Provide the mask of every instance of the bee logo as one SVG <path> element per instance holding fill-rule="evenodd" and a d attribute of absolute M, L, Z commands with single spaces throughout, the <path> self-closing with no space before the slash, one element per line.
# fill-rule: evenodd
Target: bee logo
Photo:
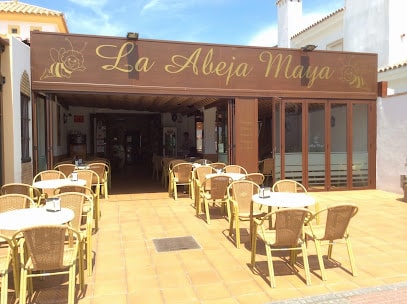
<path fill-rule="evenodd" d="M 54 48 L 50 48 L 50 56 L 53 63 L 49 67 L 45 69 L 40 79 L 41 80 L 52 77 L 63 78 L 70 78 L 72 73 L 78 71 L 83 71 L 87 69 L 84 65 L 84 59 L 82 53 L 85 48 L 87 43 L 86 42 L 81 50 L 75 50 L 70 40 L 66 38 L 71 47 L 70 49 L 61 48 L 58 50 Z"/>

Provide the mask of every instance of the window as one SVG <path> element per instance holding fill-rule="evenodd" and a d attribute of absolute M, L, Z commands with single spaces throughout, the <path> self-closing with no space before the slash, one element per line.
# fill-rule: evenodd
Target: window
<path fill-rule="evenodd" d="M 9 25 L 8 27 L 8 31 L 10 34 L 17 35 L 20 33 L 20 27 L 17 25 Z"/>
<path fill-rule="evenodd" d="M 30 140 L 29 133 L 29 125 L 30 121 L 29 112 L 29 97 L 23 94 L 21 94 L 21 148 L 22 162 L 31 162 L 29 147 Z"/>
<path fill-rule="evenodd" d="M 42 31 L 42 27 L 40 26 L 30 26 L 30 31 Z"/>

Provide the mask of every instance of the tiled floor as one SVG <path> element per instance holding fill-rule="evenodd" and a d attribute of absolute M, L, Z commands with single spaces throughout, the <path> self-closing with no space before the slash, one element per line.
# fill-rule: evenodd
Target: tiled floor
<path fill-rule="evenodd" d="M 79 300 L 79 304 L 188 303 L 263 303 L 357 289 L 407 281 L 407 203 L 403 202 L 400 195 L 376 190 L 312 193 L 321 206 L 342 202 L 354 202 L 361 208 L 351 224 L 350 231 L 359 274 L 356 278 L 351 275 L 345 246 L 334 247 L 333 256 L 340 264 L 326 264 L 328 281 L 321 281 L 315 250 L 312 242 L 308 244 L 312 286 L 304 284 L 303 269 L 299 269 L 298 275 L 294 274 L 277 258 L 274 262 L 277 288 L 272 289 L 269 285 L 264 249 L 259 248 L 257 256 L 258 265 L 263 274 L 254 273 L 249 266 L 250 258 L 247 229 L 242 230 L 242 247 L 238 250 L 228 236 L 228 221 L 215 214 L 209 226 L 202 218 L 196 217 L 191 199 L 184 196 L 174 201 L 161 186 L 159 182 L 153 181 L 147 173 L 143 181 L 133 182 L 125 177 L 121 182 L 113 181 L 113 191 L 108 198 L 101 201 L 102 216 L 99 230 L 94 236 L 95 267 L 92 276 L 86 278 L 86 293 Z M 197 249 L 157 253 L 152 239 L 179 236 L 193 236 L 203 249 Z M 65 292 L 59 288 L 45 292 L 36 297 L 36 303 L 66 303 Z"/>

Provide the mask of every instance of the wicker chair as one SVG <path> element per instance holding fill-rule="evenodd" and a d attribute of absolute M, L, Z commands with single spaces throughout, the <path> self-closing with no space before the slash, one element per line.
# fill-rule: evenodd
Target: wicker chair
<path fill-rule="evenodd" d="M 273 180 L 273 174 L 274 162 L 274 158 L 265 158 L 267 159 L 263 159 L 260 163 L 260 171 L 265 177 L 265 184 L 269 186 L 272 184 Z"/>
<path fill-rule="evenodd" d="M 93 190 L 94 188 L 93 195 L 93 217 L 95 221 L 95 230 L 97 231 L 99 227 L 99 223 L 101 214 L 100 203 L 99 195 L 100 187 L 93 187 L 93 182 L 98 180 L 99 176 L 95 171 L 86 169 L 85 169 L 75 171 L 78 175 L 78 179 L 82 179 L 86 181 L 86 182 L 85 186 Z M 99 184 L 98 182 L 95 183 Z"/>
<path fill-rule="evenodd" d="M 215 162 L 210 164 L 208 164 L 216 170 L 223 170 L 226 165 L 225 163 L 219 162 Z"/>
<path fill-rule="evenodd" d="M 176 201 L 178 197 L 178 193 L 177 186 L 183 185 L 184 186 L 188 186 L 188 192 L 190 196 L 191 194 L 192 172 L 193 167 L 191 163 L 176 163 L 172 168 L 170 172 L 170 179 L 171 183 L 170 190 L 170 195 L 173 194 L 175 199 Z"/>
<path fill-rule="evenodd" d="M 277 192 L 290 192 L 294 193 L 299 192 L 307 192 L 306 188 L 300 183 L 294 180 L 286 179 L 282 179 L 284 180 L 280 180 L 274 183 L 272 187 L 272 191 Z"/>
<path fill-rule="evenodd" d="M 13 237 L 13 241 L 20 244 L 20 265 L 21 269 L 20 288 L 20 303 L 26 303 L 27 297 L 27 286 L 29 296 L 33 295 L 32 282 L 32 278 L 37 277 L 60 275 L 69 275 L 68 294 L 68 304 L 75 304 L 76 266 L 78 260 L 79 262 L 79 269 L 80 285 L 82 292 L 84 286 L 83 269 L 82 260 L 77 258 L 80 250 L 81 237 L 77 231 L 65 225 L 53 225 L 51 226 L 37 226 L 24 229 L 17 232 Z M 70 243 L 65 242 L 67 235 L 70 235 Z"/>
<path fill-rule="evenodd" d="M 54 197 L 60 198 L 60 203 L 62 208 L 68 208 L 74 211 L 74 218 L 71 220 L 70 225 L 71 227 L 80 233 L 82 246 L 81 249 L 85 246 L 85 253 L 87 265 L 88 275 L 90 276 L 92 273 L 92 216 L 93 211 L 92 206 L 92 202 L 86 194 L 77 192 L 65 192 L 57 195 Z M 87 204 L 91 208 L 89 209 L 83 207 Z"/>
<path fill-rule="evenodd" d="M 259 185 L 253 181 L 247 180 L 240 180 L 238 181 L 233 181 L 228 187 L 227 193 L 228 195 L 228 202 L 231 215 L 230 222 L 229 233 L 229 237 L 233 237 L 233 228 L 235 225 L 235 243 L 237 248 L 240 248 L 240 221 L 249 221 L 250 223 L 249 234 L 252 235 L 253 231 L 253 219 L 258 218 L 267 214 L 261 210 L 261 206 L 253 203 L 252 198 L 253 195 L 259 193 Z"/>
<path fill-rule="evenodd" d="M 34 176 L 33 180 L 33 184 L 38 181 L 54 179 L 65 179 L 66 175 L 61 171 L 57 170 L 46 170 L 40 172 Z M 43 187 L 42 192 L 42 196 L 44 199 L 48 197 L 52 197 L 54 189 L 44 189 Z"/>
<path fill-rule="evenodd" d="M 29 208 L 35 205 L 34 201 L 29 196 L 22 194 L 15 193 L 13 194 L 9 194 L 1 195 L 0 198 L 0 213 L 9 211 L 19 209 Z"/>
<path fill-rule="evenodd" d="M 320 267 L 322 280 L 326 280 L 326 276 L 324 263 L 321 248 L 322 245 L 328 245 L 328 251 L 327 258 L 332 260 L 332 253 L 333 245 L 341 242 L 342 240 L 346 245 L 353 276 L 357 276 L 357 272 L 349 234 L 348 231 L 348 227 L 351 220 L 356 214 L 358 211 L 358 206 L 351 204 L 338 204 L 324 209 L 318 212 L 309 220 L 309 224 L 305 228 L 305 232 L 306 238 L 314 241 Z M 323 224 L 313 226 L 312 219 L 317 216 L 320 218 L 324 217 Z"/>
<path fill-rule="evenodd" d="M 232 182 L 231 178 L 225 175 L 215 175 L 206 179 L 202 184 L 200 194 L 200 198 L 198 202 L 198 210 L 201 210 L 201 201 L 203 201 L 205 208 L 206 220 L 209 225 L 210 223 L 210 215 L 209 202 L 212 202 L 214 206 L 217 202 L 220 203 L 221 210 L 222 214 L 227 208 L 228 220 L 230 220 L 230 211 L 227 207 L 227 189 L 228 185 Z"/>
<path fill-rule="evenodd" d="M 271 287 L 275 288 L 276 286 L 273 264 L 273 259 L 272 252 L 278 251 L 282 254 L 287 251 L 290 253 L 290 264 L 293 268 L 296 261 L 297 252 L 302 250 L 303 262 L 303 267 L 305 271 L 305 277 L 307 285 L 311 285 L 311 280 L 307 252 L 306 243 L 303 238 L 303 228 L 305 221 L 313 215 L 309 210 L 302 208 L 283 208 L 272 212 L 271 212 L 259 219 L 254 219 L 254 228 L 252 236 L 252 243 L 251 262 L 252 268 L 255 268 L 255 262 L 257 241 L 257 237 L 259 237 L 263 240 L 266 250 Z M 273 230 L 269 229 L 269 225 L 270 219 L 275 217 L 275 222 Z"/>
<path fill-rule="evenodd" d="M 109 171 L 110 169 L 108 165 L 104 162 L 97 162 L 93 163 L 88 163 L 88 169 L 93 171 L 97 173 L 99 177 L 98 179 L 94 178 L 92 182 L 92 186 L 95 187 L 99 187 L 100 189 L 100 195 L 101 193 L 104 197 L 104 198 L 108 199 L 108 189 Z"/>
<path fill-rule="evenodd" d="M 70 163 L 58 163 L 58 164 L 54 166 L 54 170 L 57 170 L 63 172 L 65 176 L 68 176 L 75 170 L 76 166 L 74 164 Z"/>
<path fill-rule="evenodd" d="M 194 193 L 193 197 L 196 210 L 196 215 L 200 214 L 201 210 L 199 208 L 202 204 L 198 201 L 201 199 L 200 195 L 201 187 L 205 179 L 207 174 L 215 173 L 215 169 L 212 166 L 208 165 L 207 166 L 203 165 L 203 166 L 196 167 L 193 171 L 192 176 L 193 194 Z"/>
<path fill-rule="evenodd" d="M 174 190 L 173 185 L 173 179 L 172 181 L 173 175 L 173 168 L 176 164 L 185 163 L 185 161 L 181 159 L 170 159 L 168 162 L 166 168 L 167 166 L 166 172 L 167 170 L 167 183 L 169 196 L 171 196 L 172 195 Z"/>
<path fill-rule="evenodd" d="M 247 174 L 247 170 L 241 166 L 239 165 L 226 165 L 224 168 L 224 172 L 227 173 L 234 173 Z"/>
<path fill-rule="evenodd" d="M 34 202 L 36 206 L 37 205 L 40 204 L 41 196 L 41 191 L 37 188 L 31 185 L 23 183 L 7 183 L 2 186 L 0 190 L 0 194 L 2 195 L 9 194 L 21 194 L 29 196 Z"/>
<path fill-rule="evenodd" d="M 261 173 L 248 173 L 243 179 L 252 181 L 256 183 L 256 184 L 260 186 L 263 185 L 263 184 L 265 180 L 265 176 Z"/>

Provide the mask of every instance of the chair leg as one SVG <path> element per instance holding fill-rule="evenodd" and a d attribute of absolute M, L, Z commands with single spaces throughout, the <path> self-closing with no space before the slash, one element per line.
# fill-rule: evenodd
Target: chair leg
<path fill-rule="evenodd" d="M 251 267 L 254 268 L 255 266 L 255 261 L 257 246 L 257 232 L 254 230 L 257 230 L 254 226 L 253 231 L 253 232 L 251 236 Z"/>
<path fill-rule="evenodd" d="M 1 304 L 7 304 L 8 290 L 8 273 L 6 270 L 3 276 L 2 274 L 1 283 Z"/>
<path fill-rule="evenodd" d="M 236 247 L 239 248 L 240 248 L 240 230 L 239 217 L 237 216 L 235 216 L 235 228 L 236 232 L 235 230 Z"/>
<path fill-rule="evenodd" d="M 301 246 L 303 258 L 303 262 L 304 266 L 306 281 L 307 285 L 311 285 L 311 280 L 309 264 L 307 252 L 306 244 L 304 241 Z"/>
<path fill-rule="evenodd" d="M 320 268 L 322 280 L 325 281 L 326 281 L 326 275 L 325 270 L 324 263 L 322 255 L 321 246 L 320 241 L 316 240 L 314 240 L 316 251 Z"/>
<path fill-rule="evenodd" d="M 69 269 L 69 274 L 68 293 L 68 304 L 74 304 L 75 300 L 75 276 L 76 268 L 74 263 Z"/>
<path fill-rule="evenodd" d="M 22 303 L 26 303 L 27 289 L 27 279 L 28 281 L 27 275 L 27 271 L 23 269 L 21 269 L 20 282 L 20 290 L 19 301 Z"/>
<path fill-rule="evenodd" d="M 273 289 L 274 288 L 276 287 L 276 283 L 275 280 L 273 264 L 271 250 L 270 248 L 266 243 L 265 246 L 267 257 L 268 266 L 270 279 L 270 285 Z"/>
<path fill-rule="evenodd" d="M 349 237 L 346 237 L 346 241 L 348 253 L 351 266 L 353 276 L 358 276 L 358 275 L 355 262 L 354 256 L 351 244 Z"/>
<path fill-rule="evenodd" d="M 205 208 L 205 212 L 206 216 L 207 224 L 210 224 L 210 218 L 209 207 L 209 203 L 207 199 L 204 199 Z"/>

